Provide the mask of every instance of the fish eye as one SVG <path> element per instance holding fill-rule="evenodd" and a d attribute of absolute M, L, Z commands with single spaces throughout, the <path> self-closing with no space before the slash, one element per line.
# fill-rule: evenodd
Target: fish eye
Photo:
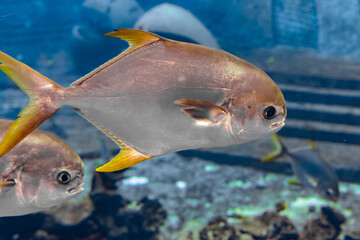
<path fill-rule="evenodd" d="M 66 184 L 70 181 L 71 177 L 70 173 L 66 171 L 62 171 L 58 174 L 57 179 L 57 181 L 61 184 Z"/>
<path fill-rule="evenodd" d="M 273 106 L 269 106 L 265 108 L 263 112 L 263 116 L 264 118 L 269 120 L 274 118 L 276 115 L 276 108 Z"/>
<path fill-rule="evenodd" d="M 329 187 L 326 191 L 326 195 L 329 196 L 331 196 L 335 194 L 334 190 L 330 188 Z"/>

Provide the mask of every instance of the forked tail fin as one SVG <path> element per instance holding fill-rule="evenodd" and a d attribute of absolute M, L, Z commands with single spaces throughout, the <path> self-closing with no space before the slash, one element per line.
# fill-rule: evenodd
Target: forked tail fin
<path fill-rule="evenodd" d="M 34 70 L 28 66 L 20 62 L 0 51 L 0 70 L 9 76 L 17 85 L 20 88 L 29 96 L 29 102 L 20 113 L 18 119 L 13 122 L 1 143 L 0 144 L 0 158 L 4 155 L 48 118 L 59 110 L 61 106 L 58 107 L 54 99 L 61 97 L 62 87 L 58 85 L 49 79 Z"/>

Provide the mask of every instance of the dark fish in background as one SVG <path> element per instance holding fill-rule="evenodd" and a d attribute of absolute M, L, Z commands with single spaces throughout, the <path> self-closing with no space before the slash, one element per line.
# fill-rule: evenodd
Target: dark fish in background
<path fill-rule="evenodd" d="M 309 146 L 304 148 L 299 149 L 292 151 L 287 150 L 287 149 L 277 134 L 272 134 L 271 137 L 276 149 L 261 160 L 264 162 L 272 161 L 284 155 L 288 155 L 291 159 L 292 168 L 299 181 L 300 184 L 318 193 L 323 198 L 335 202 L 337 201 L 339 197 L 338 178 L 336 173 L 332 167 L 322 158 L 318 149 L 312 141 L 308 140 Z"/>
<path fill-rule="evenodd" d="M 121 38 L 129 42 L 130 46 L 127 50 L 75 82 L 68 88 L 63 88 L 54 82 L 4 53 L 0 52 L 0 69 L 4 72 L 22 89 L 30 96 L 30 103 L 20 112 L 20 117 L 13 124 L 0 145 L 0 157 L 5 154 L 43 122 L 64 106 L 70 106 L 101 130 L 121 147 L 121 152 L 111 161 L 96 170 L 106 172 L 120 170 L 134 165 L 144 160 L 168 153 L 187 149 L 219 147 L 243 143 L 274 133 L 283 128 L 286 115 L 285 101 L 281 92 L 272 80 L 260 69 L 226 52 L 199 45 L 168 40 L 153 34 L 137 30 L 123 29 L 104 35 Z"/>
<path fill-rule="evenodd" d="M 16 146 L 7 154 L 0 158 L 0 216 L 12 216 L 23 215 L 43 210 L 61 203 L 76 196 L 83 191 L 84 172 L 83 163 L 78 155 L 68 146 L 63 142 L 56 138 L 39 130 L 35 130 Z M 3 139 L 6 132 L 12 121 L 6 120 L 0 120 L 0 139 Z"/>

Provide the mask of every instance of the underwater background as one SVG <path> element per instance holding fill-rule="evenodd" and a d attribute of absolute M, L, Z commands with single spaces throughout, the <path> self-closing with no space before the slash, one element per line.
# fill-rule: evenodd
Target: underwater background
<path fill-rule="evenodd" d="M 223 148 L 184 151 L 150 159 L 126 170 L 114 173 L 95 173 L 94 169 L 111 159 L 118 151 L 118 147 L 96 128 L 69 108 L 62 109 L 41 125 L 40 129 L 53 133 L 64 141 L 80 155 L 86 167 L 85 192 L 70 201 L 43 212 L 25 216 L 0 218 L 0 239 L 166 239 L 332 239 L 360 239 L 360 23 L 360 2 L 356 0 L 187 0 L 169 1 L 147 0 L 0 0 L 0 50 L 12 56 L 65 87 L 127 48 L 127 43 L 118 39 L 106 38 L 101 35 L 122 28 L 132 28 L 150 31 L 168 38 L 197 43 L 224 50 L 252 63 L 265 71 L 281 89 L 287 102 L 288 113 L 285 127 L 278 133 L 288 149 L 308 146 L 307 138 L 313 140 L 318 148 L 321 156 L 336 172 L 339 182 L 340 197 L 336 203 L 323 199 L 316 190 L 288 183 L 295 178 L 290 156 L 283 157 L 274 162 L 262 163 L 261 159 L 273 150 L 271 138 L 267 137 L 245 144 Z M 29 99 L 5 74 L 0 73 L 0 118 L 15 119 Z"/>

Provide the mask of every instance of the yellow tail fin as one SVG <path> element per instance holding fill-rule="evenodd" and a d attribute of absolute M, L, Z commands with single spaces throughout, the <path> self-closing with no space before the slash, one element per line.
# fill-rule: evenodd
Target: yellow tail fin
<path fill-rule="evenodd" d="M 0 70 L 9 76 L 29 97 L 29 104 L 20 112 L 19 117 L 10 127 L 3 140 L 0 144 L 0 158 L 14 147 L 18 143 L 48 118 L 59 110 L 60 106 L 53 102 L 54 96 L 58 94 L 62 91 L 61 87 L 49 79 L 32 69 L 28 66 L 20 62 L 0 51 Z"/>

